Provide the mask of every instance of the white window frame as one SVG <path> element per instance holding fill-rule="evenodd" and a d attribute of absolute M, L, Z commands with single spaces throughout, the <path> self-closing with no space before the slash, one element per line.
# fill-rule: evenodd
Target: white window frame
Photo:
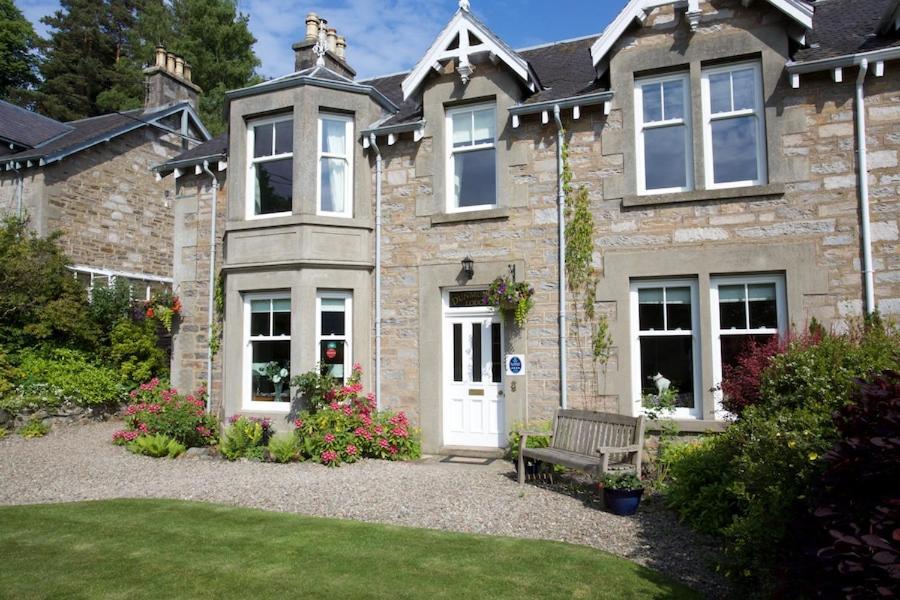
<path fill-rule="evenodd" d="M 246 219 L 251 220 L 281 217 L 293 214 L 293 210 L 275 213 L 255 214 L 255 195 L 256 175 L 255 168 L 257 164 L 289 158 L 293 159 L 294 153 L 293 148 L 291 152 L 268 156 L 260 158 L 254 158 L 255 127 L 265 125 L 273 125 L 280 122 L 293 121 L 294 115 L 283 114 L 278 116 L 249 120 L 247 124 L 247 155 L 246 210 Z M 273 133 L 273 150 L 274 152 L 275 137 Z M 292 161 L 292 174 L 293 172 L 293 160 Z"/>
<path fill-rule="evenodd" d="M 723 394 L 720 387 L 723 377 L 723 370 L 721 348 L 721 337 L 724 331 L 728 335 L 775 335 L 783 337 L 787 334 L 788 322 L 785 278 L 783 274 L 766 274 L 764 275 L 736 275 L 718 276 L 710 278 L 710 298 L 712 345 L 713 375 L 715 384 L 714 393 L 716 417 L 720 419 L 730 415 L 722 406 Z M 753 284 L 775 284 L 777 324 L 777 328 L 743 329 L 721 329 L 719 302 L 719 287 L 733 285 L 751 285 Z M 747 315 L 749 319 L 749 306 Z"/>
<path fill-rule="evenodd" d="M 705 161 L 705 183 L 707 189 L 723 189 L 763 185 L 768 182 L 766 129 L 761 66 L 758 61 L 736 63 L 703 69 L 701 75 L 701 87 L 703 122 L 703 137 Z M 712 140 L 712 122 L 743 116 L 755 116 L 757 123 L 757 179 L 733 182 L 714 183 L 714 160 Z M 754 71 L 756 88 L 754 96 L 754 108 L 742 109 L 721 113 L 712 114 L 709 77 L 714 74 L 727 73 L 750 68 Z"/>
<path fill-rule="evenodd" d="M 447 213 L 459 213 L 493 209 L 499 205 L 498 200 L 499 188 L 498 183 L 499 175 L 497 167 L 497 137 L 498 133 L 497 118 L 497 104 L 493 102 L 470 104 L 447 109 L 445 117 L 446 157 L 446 209 Z M 455 174 L 455 163 L 454 158 L 455 154 L 482 150 L 495 149 L 495 194 L 494 203 L 463 207 L 458 207 L 458 200 L 455 196 L 454 188 Z M 489 108 L 494 110 L 494 140 L 490 143 L 479 144 L 460 148 L 454 148 L 453 141 L 453 116 L 460 113 L 471 113 Z"/>
<path fill-rule="evenodd" d="M 685 192 L 694 190 L 694 168 L 691 82 L 689 73 L 683 72 L 664 76 L 635 79 L 634 86 L 635 99 L 634 104 L 636 140 L 636 155 L 635 160 L 637 179 L 637 189 L 638 195 L 652 195 Z M 644 162 L 645 151 L 644 134 L 647 130 L 662 128 L 673 126 L 684 126 L 686 131 L 685 138 L 685 187 L 646 189 L 646 166 Z M 682 81 L 684 98 L 684 118 L 670 119 L 648 123 L 644 123 L 643 96 L 643 86 L 650 84 L 662 84 L 671 81 Z M 664 108 L 664 95 L 661 102 Z"/>
<path fill-rule="evenodd" d="M 353 156 L 355 148 L 354 141 L 354 121 L 352 116 L 344 114 L 323 112 L 318 116 L 317 127 L 316 191 L 316 205 L 317 215 L 345 218 L 353 218 L 354 191 L 353 186 L 354 178 L 353 174 L 354 164 Z M 345 188 L 344 211 L 326 211 L 322 209 L 322 158 L 340 159 L 345 161 Z M 341 121 L 345 123 L 346 154 L 328 153 L 322 151 L 323 119 Z"/>
<path fill-rule="evenodd" d="M 279 292 L 258 292 L 242 294 L 244 303 L 243 312 L 244 317 L 243 338 L 243 362 L 242 410 L 278 413 L 289 413 L 291 406 L 291 401 L 281 403 L 271 402 L 256 402 L 252 400 L 252 378 L 251 374 L 252 362 L 252 341 L 289 341 L 293 351 L 294 309 L 294 301 L 289 290 Z M 253 300 L 289 300 L 291 304 L 291 335 L 283 336 L 258 336 L 251 338 L 250 334 L 251 320 L 251 304 Z M 288 389 L 289 398 L 291 393 Z"/>
<path fill-rule="evenodd" d="M 352 371 L 353 361 L 353 293 L 348 291 L 335 291 L 319 290 L 316 297 L 316 316 L 315 325 L 316 329 L 314 354 L 316 361 L 320 362 L 320 354 L 321 342 L 334 340 L 335 341 L 345 341 L 344 358 L 344 381 L 348 380 Z M 344 300 L 345 336 L 330 335 L 322 336 L 322 303 L 324 299 Z"/>
<path fill-rule="evenodd" d="M 671 416 L 680 419 L 701 419 L 703 412 L 701 332 L 698 279 L 681 278 L 679 279 L 644 279 L 631 281 L 629 298 L 631 343 L 633 414 L 640 415 L 646 412 L 642 404 L 641 391 L 643 387 L 641 379 L 641 364 L 640 337 L 670 337 L 680 335 L 692 335 L 694 408 L 676 408 Z M 681 330 L 641 331 L 639 321 L 639 290 L 650 288 L 669 288 L 672 287 L 690 287 L 692 330 L 679 334 Z M 664 320 L 666 314 L 664 305 Z"/>

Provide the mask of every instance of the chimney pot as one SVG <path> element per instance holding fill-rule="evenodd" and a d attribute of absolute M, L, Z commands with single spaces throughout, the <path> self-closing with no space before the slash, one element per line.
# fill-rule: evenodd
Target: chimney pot
<path fill-rule="evenodd" d="M 167 57 L 166 64 L 166 70 L 171 73 L 175 73 L 175 56 L 172 52 L 167 52 L 166 59 Z"/>
<path fill-rule="evenodd" d="M 192 81 L 192 69 L 191 65 L 185 62 L 183 68 L 183 76 L 188 82 Z"/>
<path fill-rule="evenodd" d="M 328 28 L 326 31 L 327 38 L 328 50 L 336 54 L 337 49 L 336 47 L 337 33 L 335 28 Z"/>
<path fill-rule="evenodd" d="M 342 60 L 346 59 L 345 58 L 347 44 L 345 36 L 337 36 L 336 43 L 336 55 Z"/>
<path fill-rule="evenodd" d="M 184 73 L 184 60 L 181 56 L 176 56 L 175 61 L 175 74 L 183 77 Z"/>
<path fill-rule="evenodd" d="M 166 64 L 166 50 L 164 46 L 160 45 L 156 46 L 155 63 L 155 67 L 165 68 Z"/>
<path fill-rule="evenodd" d="M 314 13 L 312 12 L 307 15 L 306 20 L 306 40 L 314 40 L 318 37 L 319 25 L 319 17 Z"/>

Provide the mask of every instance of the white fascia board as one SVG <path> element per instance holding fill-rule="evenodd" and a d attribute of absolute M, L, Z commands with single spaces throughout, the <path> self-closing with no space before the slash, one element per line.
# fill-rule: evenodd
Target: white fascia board
<path fill-rule="evenodd" d="M 900 47 L 892 47 L 854 54 L 849 54 L 836 57 L 804 62 L 786 62 L 786 68 L 789 74 L 794 75 L 826 71 L 841 67 L 850 67 L 859 65 L 864 58 L 870 63 L 881 61 L 900 60 Z"/>
<path fill-rule="evenodd" d="M 636 19 L 643 24 L 650 11 L 661 6 L 684 4 L 684 0 L 630 0 L 629 2 L 591 47 L 592 60 L 595 67 L 599 65 L 613 46 Z M 770 4 L 782 12 L 807 30 L 812 29 L 814 11 L 813 7 L 800 0 L 765 0 Z"/>
<path fill-rule="evenodd" d="M 438 66 L 442 60 L 459 56 L 458 50 L 446 50 L 456 35 L 460 34 L 460 49 L 465 49 L 468 55 L 475 55 L 480 53 L 491 54 L 511 68 L 526 83 L 531 83 L 531 74 L 527 63 L 520 57 L 515 55 L 509 48 L 467 11 L 458 10 L 447 26 L 443 29 L 429 49 L 402 83 L 404 101 L 415 93 L 430 71 Z M 469 30 L 473 31 L 483 43 L 470 47 L 461 39 Z"/>

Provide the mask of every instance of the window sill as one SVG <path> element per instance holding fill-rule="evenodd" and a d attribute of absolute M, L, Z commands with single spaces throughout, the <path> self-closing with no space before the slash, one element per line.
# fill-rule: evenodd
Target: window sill
<path fill-rule="evenodd" d="M 767 197 L 783 195 L 785 191 L 785 184 L 774 183 L 765 185 L 730 188 L 707 189 L 667 194 L 643 195 L 637 195 L 625 196 L 622 200 L 624 208 L 653 206 L 658 205 L 721 200 L 732 200 Z"/>
<path fill-rule="evenodd" d="M 299 214 L 292 214 L 284 216 L 280 216 L 264 219 L 240 220 L 226 222 L 226 231 L 237 231 L 297 225 L 313 225 L 365 229 L 371 230 L 372 226 L 368 219 L 336 217 L 323 215 Z"/>
<path fill-rule="evenodd" d="M 463 212 L 435 214 L 431 218 L 431 226 L 449 224 L 473 221 L 494 220 L 508 219 L 511 211 L 507 208 L 492 208 L 494 209 L 479 210 Z"/>

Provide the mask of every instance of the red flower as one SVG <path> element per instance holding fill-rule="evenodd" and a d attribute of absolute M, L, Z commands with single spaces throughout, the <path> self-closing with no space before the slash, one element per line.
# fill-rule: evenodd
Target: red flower
<path fill-rule="evenodd" d="M 149 318 L 153 318 L 155 313 L 152 307 L 151 307 L 147 309 L 146 313 L 146 317 Z"/>

